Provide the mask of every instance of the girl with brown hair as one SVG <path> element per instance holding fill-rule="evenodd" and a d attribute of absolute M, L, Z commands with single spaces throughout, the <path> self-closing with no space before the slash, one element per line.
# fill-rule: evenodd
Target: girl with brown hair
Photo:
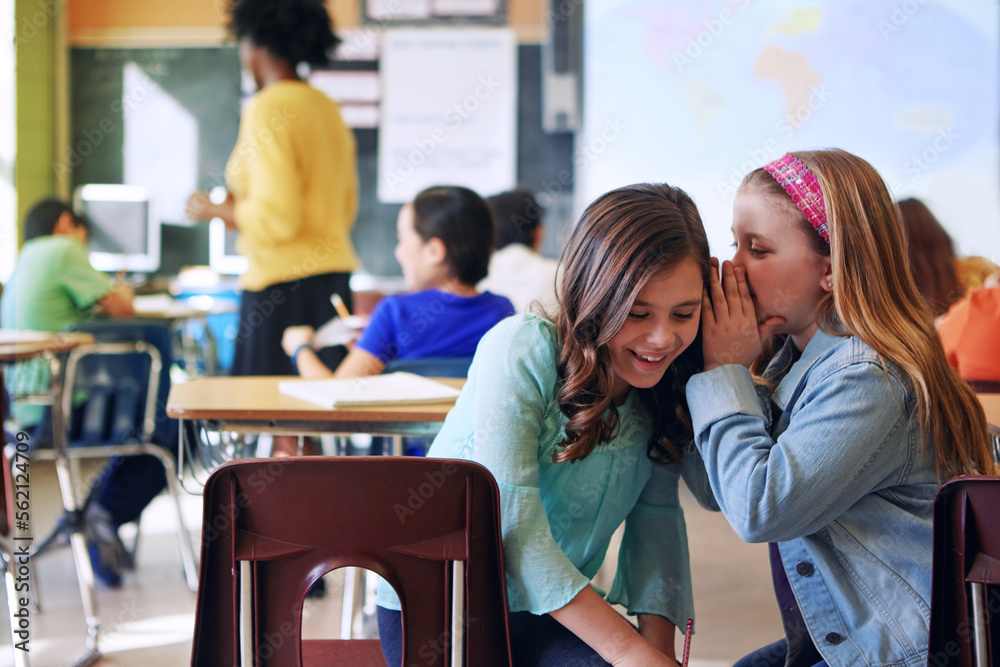
<path fill-rule="evenodd" d="M 701 298 L 709 268 L 708 244 L 696 206 L 683 191 L 666 185 L 632 185 L 604 194 L 586 209 L 562 256 L 565 272 L 555 322 L 530 314 L 516 315 L 495 326 L 480 342 L 463 391 L 428 453 L 432 456 L 473 460 L 487 466 L 499 484 L 503 508 L 501 514 L 514 665 L 597 665 L 674 666 L 674 628 L 693 616 L 685 527 L 677 493 L 682 450 L 692 437 L 683 391 L 685 382 L 702 363 L 698 338 Z M 389 665 L 401 661 L 400 604 L 384 582 L 379 591 L 380 636 Z M 614 584 L 606 597 L 589 583 L 601 564 L 615 529 L 626 524 Z M 638 631 L 611 607 L 618 602 L 638 617 Z"/>
<path fill-rule="evenodd" d="M 901 216 L 879 174 L 866 161 L 838 149 L 791 153 L 751 173 L 743 180 L 734 204 L 735 257 L 722 265 L 722 278 L 713 271 L 702 309 L 704 369 L 686 385 L 696 442 L 719 506 L 738 534 L 747 542 L 770 542 L 773 577 L 787 637 L 741 660 L 737 665 L 855 665 L 909 667 L 927 664 L 931 575 L 933 501 L 940 484 L 951 475 L 994 472 L 983 409 L 967 385 L 949 367 L 929 314 L 907 268 L 906 246 Z"/>

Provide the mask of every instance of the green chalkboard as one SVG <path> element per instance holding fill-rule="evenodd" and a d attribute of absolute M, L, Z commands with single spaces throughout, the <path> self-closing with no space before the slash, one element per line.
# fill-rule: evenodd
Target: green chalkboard
<path fill-rule="evenodd" d="M 73 48 L 70 55 L 71 132 L 68 162 L 73 186 L 88 183 L 123 183 L 126 159 L 133 161 L 131 169 L 152 182 L 131 182 L 156 189 L 164 184 L 188 181 L 203 189 L 224 183 L 224 167 L 237 138 L 240 107 L 240 66 L 236 47 L 161 49 Z M 164 222 L 181 222 L 182 214 L 175 200 L 180 196 L 169 190 L 170 198 L 160 213 Z M 135 130 L 125 131 L 128 123 L 141 120 L 140 130 L 158 141 L 143 141 L 138 150 L 128 144 Z M 165 142 L 185 145 L 184 151 L 160 150 Z M 193 159 L 178 160 L 178 154 Z"/>

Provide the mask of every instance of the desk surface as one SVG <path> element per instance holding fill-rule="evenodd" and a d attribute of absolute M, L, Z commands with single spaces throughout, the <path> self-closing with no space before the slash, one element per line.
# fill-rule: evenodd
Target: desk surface
<path fill-rule="evenodd" d="M 229 313 L 238 311 L 238 305 L 229 300 L 223 299 L 215 299 L 210 296 L 201 296 L 184 299 L 176 299 L 167 294 L 156 294 L 136 296 L 133 301 L 133 307 L 137 317 L 156 319 L 173 320 L 189 319 L 212 314 Z"/>
<path fill-rule="evenodd" d="M 984 407 L 991 432 L 996 435 L 1000 435 L 1000 394 L 976 394 Z"/>
<path fill-rule="evenodd" d="M 453 400 L 432 403 L 391 406 L 351 407 L 329 409 L 282 394 L 277 387 L 280 381 L 301 378 L 285 376 L 248 376 L 244 377 L 216 377 L 195 379 L 172 387 L 165 410 L 170 417 L 184 419 L 271 422 L 305 421 L 316 422 L 442 422 L 454 404 Z M 464 385 L 465 379 L 442 379 L 441 382 L 459 388 Z"/>
<path fill-rule="evenodd" d="M 92 334 L 76 332 L 71 333 L 57 332 L 19 331 L 0 329 L 0 362 L 7 363 L 12 363 L 39 356 L 46 353 L 57 353 L 66 352 L 94 341 Z"/>

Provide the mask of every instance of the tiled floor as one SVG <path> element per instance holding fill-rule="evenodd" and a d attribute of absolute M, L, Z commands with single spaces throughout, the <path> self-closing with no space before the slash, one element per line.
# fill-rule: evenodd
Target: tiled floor
<path fill-rule="evenodd" d="M 766 545 L 747 545 L 737 538 L 721 515 L 702 511 L 686 493 L 684 499 L 688 527 L 697 615 L 697 631 L 692 642 L 691 667 L 727 667 L 746 652 L 780 637 L 780 625 L 771 590 Z M 196 597 L 185 586 L 175 534 L 175 522 L 166 497 L 158 497 L 143 516 L 137 570 L 126 577 L 125 585 L 119 590 L 100 590 L 97 595 L 102 625 L 102 666 L 174 667 L 189 664 Z M 46 555 L 33 564 L 41 594 L 42 611 L 30 613 L 30 658 L 32 667 L 61 667 L 72 664 L 83 653 L 86 628 L 70 552 L 66 549 Z M 32 532 L 37 539 L 47 534 L 58 514 L 58 486 L 51 462 L 34 461 L 31 468 Z M 306 602 L 302 631 L 306 637 L 339 637 L 341 583 L 337 573 L 328 574 L 330 594 L 323 600 Z M 200 521 L 200 497 L 188 495 L 184 500 L 185 516 L 193 536 Z M 0 620 L 0 667 L 14 664 L 6 620 Z"/>

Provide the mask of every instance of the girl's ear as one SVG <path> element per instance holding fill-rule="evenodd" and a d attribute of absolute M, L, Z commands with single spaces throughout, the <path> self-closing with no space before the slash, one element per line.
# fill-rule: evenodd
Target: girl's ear
<path fill-rule="evenodd" d="M 439 237 L 433 237 L 425 243 L 425 250 L 428 260 L 434 264 L 443 264 L 447 253 L 445 244 Z"/>
<path fill-rule="evenodd" d="M 826 256 L 821 259 L 821 264 L 823 271 L 821 282 L 821 288 L 827 292 L 832 292 L 834 287 L 833 282 L 832 262 L 830 256 Z"/>

